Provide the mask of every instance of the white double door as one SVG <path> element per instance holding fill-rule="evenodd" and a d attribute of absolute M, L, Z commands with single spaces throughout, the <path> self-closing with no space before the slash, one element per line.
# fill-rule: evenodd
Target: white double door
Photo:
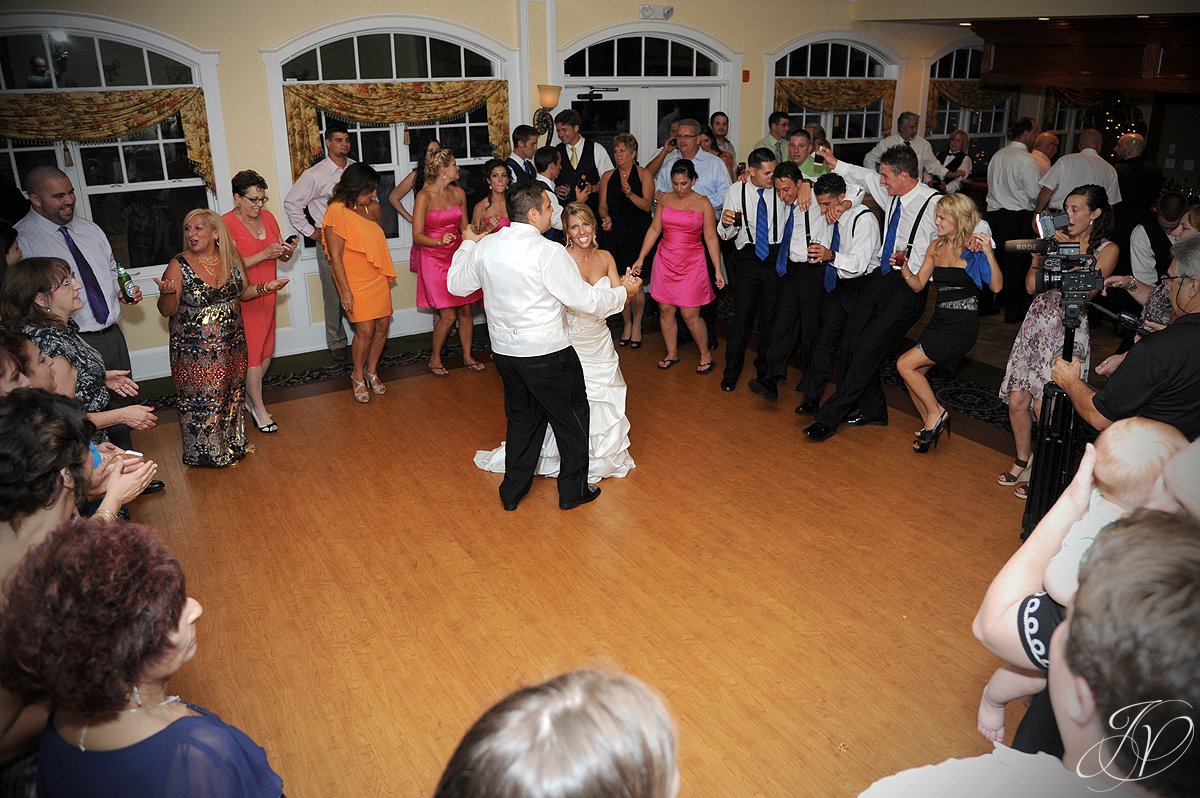
<path fill-rule="evenodd" d="M 659 149 L 667 137 L 672 121 L 690 117 L 707 125 L 710 114 L 718 110 L 728 110 L 721 107 L 722 90 L 720 86 L 619 86 L 591 92 L 600 96 L 596 99 L 581 99 L 579 95 L 587 95 L 591 87 L 567 85 L 563 92 L 564 103 L 580 113 L 583 120 L 581 131 L 585 137 L 600 142 L 611 152 L 612 138 L 619 133 L 633 133 L 639 144 L 639 163 L 646 164 Z"/>

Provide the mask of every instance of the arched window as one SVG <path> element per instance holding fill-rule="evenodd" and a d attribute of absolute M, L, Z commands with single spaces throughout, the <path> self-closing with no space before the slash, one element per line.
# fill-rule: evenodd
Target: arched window
<path fill-rule="evenodd" d="M 979 82 L 982 62 L 982 48 L 978 46 L 956 48 L 939 58 L 930 67 L 930 89 L 926 123 L 926 134 L 938 149 L 937 139 L 945 140 L 954 130 L 964 130 L 970 135 L 970 154 L 977 166 L 983 166 L 992 153 L 1004 144 L 1008 128 L 1010 108 L 1016 97 L 1016 90 L 1011 88 L 984 86 Z"/>
<path fill-rule="evenodd" d="M 66 171 L 77 191 L 77 213 L 96 222 L 107 234 L 117 260 L 132 269 L 146 268 L 156 273 L 182 247 L 181 218 L 194 208 L 214 206 L 217 184 L 203 90 L 206 73 L 215 77 L 215 60 L 149 31 L 144 41 L 133 26 L 76 15 L 56 15 L 53 20 L 37 15 L 14 15 L 5 20 L 8 34 L 0 37 L 0 92 L 19 113 L 0 134 L 0 185 L 21 188 L 24 175 L 35 165 L 54 165 Z M 95 108 L 119 105 L 128 113 L 106 113 Z"/>
<path fill-rule="evenodd" d="M 672 121 L 690 117 L 705 123 L 715 111 L 728 111 L 732 98 L 731 82 L 733 55 L 721 45 L 690 30 L 668 25 L 658 26 L 654 34 L 645 33 L 644 25 L 621 26 L 570 44 L 560 52 L 562 68 L 563 104 L 581 113 L 583 135 L 610 149 L 612 138 L 619 133 L 631 133 L 639 140 L 641 161 L 646 163 L 667 138 Z"/>
<path fill-rule="evenodd" d="M 274 81 L 283 86 L 284 104 L 289 113 L 287 134 L 291 177 L 323 156 L 320 147 L 328 121 L 338 120 L 349 128 L 352 142 L 351 158 L 368 163 L 381 173 L 380 197 L 383 201 L 383 226 L 387 236 L 402 245 L 411 243 L 411 228 L 385 200 L 393 187 L 416 167 L 420 151 L 432 137 L 454 152 L 463 173 L 460 181 L 470 196 L 483 184 L 472 176 L 470 167 L 506 151 L 509 119 L 507 83 L 496 79 L 504 73 L 504 60 L 463 41 L 408 29 L 381 30 L 374 26 L 368 31 L 335 36 L 295 51 L 284 48 L 270 55 L 279 61 Z M 411 100 L 415 83 L 427 87 L 433 93 L 462 82 L 477 82 L 491 91 L 475 92 L 470 108 L 447 104 L 432 118 L 414 119 Z M 315 112 L 316 129 L 310 132 L 293 129 L 290 112 L 296 109 Z M 350 92 L 338 94 L 336 87 L 372 87 L 371 103 L 359 104 Z M 296 87 L 316 87 L 299 99 Z M 403 202 L 411 208 L 411 194 Z"/>
<path fill-rule="evenodd" d="M 882 54 L 854 41 L 831 39 L 809 42 L 772 56 L 775 76 L 773 110 L 788 112 L 793 129 L 819 123 L 846 157 L 853 159 L 863 154 L 879 140 L 889 134 L 895 93 L 896 68 Z"/>

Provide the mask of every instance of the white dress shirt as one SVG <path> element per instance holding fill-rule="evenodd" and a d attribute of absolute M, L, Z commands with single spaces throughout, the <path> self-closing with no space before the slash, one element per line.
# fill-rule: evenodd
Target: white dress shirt
<path fill-rule="evenodd" d="M 1014 211 L 1033 211 L 1040 188 L 1039 181 L 1040 177 L 1037 162 L 1022 142 L 1010 141 L 1006 146 L 995 153 L 988 165 L 988 192 L 986 205 L 987 211 L 1007 210 Z"/>
<path fill-rule="evenodd" d="M 929 201 L 918 223 L 917 215 L 930 197 L 937 195 L 935 190 L 919 181 L 909 192 L 900 197 L 900 217 L 895 240 L 896 251 L 906 249 L 911 235 L 914 244 L 908 255 L 907 267 L 915 274 L 919 270 L 924 258 L 925 251 L 932 239 L 936 237 L 935 214 L 936 199 Z M 879 206 L 885 210 L 883 231 L 887 230 L 896 206 L 895 200 L 880 183 L 879 175 L 869 168 L 838 161 L 834 172 L 861 186 L 871 194 Z M 882 242 L 881 235 L 881 245 L 867 272 L 879 267 Z M 911 234 L 917 224 L 915 236 Z"/>
<path fill-rule="evenodd" d="M 110 327 L 119 321 L 121 313 L 115 258 L 107 236 L 94 222 L 76 215 L 67 226 L 72 238 L 92 269 L 109 311 L 107 320 L 102 324 L 95 319 L 84 287 L 80 293 L 84 305 L 72 315 L 81 332 L 96 332 Z M 73 276 L 86 286 L 63 235 L 59 230 L 63 225 L 45 218 L 31 208 L 26 215 L 14 225 L 24 257 L 55 257 L 67 262 Z"/>
<path fill-rule="evenodd" d="M 622 309 L 627 295 L 626 288 L 590 286 L 581 276 L 578 268 L 563 246 L 547 240 L 531 224 L 513 221 L 509 227 L 500 229 L 478 242 L 464 240 L 454 255 L 447 279 L 448 291 L 459 296 L 466 296 L 482 288 L 487 310 L 487 323 L 493 352 L 514 357 L 531 357 L 557 352 L 570 346 L 566 308 L 603 319 Z"/>
<path fill-rule="evenodd" d="M 839 279 L 850 279 L 863 276 L 878 268 L 878 258 L 882 243 L 879 225 L 873 213 L 866 206 L 856 205 L 843 213 L 837 224 L 839 232 L 839 251 L 835 254 L 832 262 L 838 273 Z M 828 240 L 823 239 L 819 242 L 828 247 L 832 242 L 833 227 L 826 222 Z"/>
<path fill-rule="evenodd" d="M 338 167 L 328 156 L 304 171 L 286 195 L 283 204 L 285 214 L 294 228 L 301 234 L 307 237 L 311 236 L 315 228 L 305 216 L 304 209 L 308 210 L 311 217 L 319 223 L 324 217 L 332 190 L 340 179 L 346 167 Z M 347 159 L 346 166 L 355 163 L 352 159 Z"/>
<path fill-rule="evenodd" d="M 553 229 L 563 230 L 561 217 L 563 209 L 556 192 L 554 182 L 542 174 L 538 174 L 537 181 L 543 184 L 547 189 L 547 193 L 550 197 L 552 209 L 551 225 Z"/>
<path fill-rule="evenodd" d="M 1110 206 L 1121 202 L 1121 196 L 1117 174 L 1114 167 L 1098 154 L 1095 149 L 1086 148 L 1077 153 L 1061 157 L 1040 181 L 1042 187 L 1050 188 L 1053 192 L 1047 207 L 1061 210 L 1070 191 L 1082 185 L 1093 184 L 1099 185 L 1106 190 Z"/>
<path fill-rule="evenodd" d="M 936 157 L 929 142 L 920 135 L 916 135 L 909 141 L 910 145 L 917 157 L 919 166 L 922 171 L 921 179 L 925 180 L 926 172 L 942 179 L 948 171 Z M 873 171 L 877 171 L 878 162 L 883 153 L 892 147 L 904 144 L 904 138 L 897 133 L 882 140 L 864 157 L 863 167 Z"/>
<path fill-rule="evenodd" d="M 918 796 L 970 796 L 974 798 L 1094 798 L 1101 795 L 1113 798 L 1127 798 L 1130 794 L 1099 779 L 1083 779 L 1065 767 L 1062 761 L 1045 753 L 1029 754 L 1016 751 L 996 742 L 991 753 L 965 759 L 948 759 L 939 764 L 914 768 L 880 779 L 860 794 L 859 798 L 914 798 Z"/>
<path fill-rule="evenodd" d="M 594 149 L 593 156 L 598 175 L 602 176 L 608 171 L 615 168 L 605 147 L 596 141 Z M 569 157 L 572 147 L 576 149 L 577 157 L 580 161 L 583 157 L 587 140 L 581 136 L 574 145 L 568 145 L 564 144 L 567 153 L 566 157 L 569 164 Z"/>
<path fill-rule="evenodd" d="M 815 200 L 806 211 L 801 211 L 799 207 L 793 206 L 793 230 L 789 248 L 789 260 L 798 263 L 809 263 L 807 247 L 809 243 L 821 244 L 827 247 L 831 244 L 833 228 L 827 221 Z M 784 215 L 784 225 L 788 216 Z"/>
<path fill-rule="evenodd" d="M 1037 163 L 1039 172 L 1039 179 L 1048 173 L 1052 165 L 1049 156 L 1039 150 L 1032 150 L 1031 155 Z"/>
<path fill-rule="evenodd" d="M 693 187 L 696 192 L 707 197 L 719 216 L 726 192 L 731 184 L 728 170 L 721 158 L 699 150 L 691 160 L 699 177 Z M 677 149 L 667 155 L 655 179 L 655 190 L 666 193 L 672 190 L 670 169 L 681 157 Z"/>
<path fill-rule="evenodd" d="M 1156 259 L 1146 231 L 1144 225 L 1139 225 L 1131 232 L 1130 243 L 1130 258 L 1132 270 L 1132 275 L 1140 281 L 1151 286 L 1157 285 L 1159 280 L 1156 265 Z M 1168 234 L 1169 240 L 1174 244 L 1179 240 L 1177 236 Z"/>
<path fill-rule="evenodd" d="M 724 240 L 733 240 L 736 248 L 740 250 L 749 245 L 752 249 L 756 233 L 757 213 L 759 201 L 759 188 L 747 181 L 735 183 L 729 186 L 722 198 L 723 208 L 738 212 L 743 212 L 742 226 L 727 226 L 720 222 L 720 212 L 718 216 L 717 233 Z M 777 244 L 781 242 L 783 228 L 787 217 L 787 206 L 778 200 L 773 187 L 764 188 L 762 197 L 767 210 L 769 237 L 768 244 Z"/>

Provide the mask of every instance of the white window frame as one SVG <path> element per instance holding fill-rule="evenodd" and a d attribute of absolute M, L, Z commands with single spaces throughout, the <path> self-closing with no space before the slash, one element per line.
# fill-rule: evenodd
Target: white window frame
<path fill-rule="evenodd" d="M 764 84 L 764 109 L 768 109 L 760 123 L 760 130 L 765 132 L 767 115 L 773 110 L 775 95 L 776 67 L 778 60 L 800 48 L 816 44 L 843 44 L 866 51 L 883 65 L 883 76 L 874 79 L 898 80 L 900 55 L 882 42 L 854 31 L 834 30 L 801 36 L 785 44 L 777 50 L 764 55 L 764 73 L 770 77 Z M 806 111 L 805 116 L 819 115 L 821 125 L 832 135 L 834 117 L 839 114 L 863 113 L 864 107 L 824 112 Z M 883 135 L 877 138 L 838 139 L 838 143 L 860 144 L 875 143 L 883 139 Z M 881 119 L 881 134 L 892 120 Z M 838 77 L 832 78 L 818 78 L 811 79 L 847 79 Z M 869 78 L 848 78 L 853 79 L 873 79 Z"/>

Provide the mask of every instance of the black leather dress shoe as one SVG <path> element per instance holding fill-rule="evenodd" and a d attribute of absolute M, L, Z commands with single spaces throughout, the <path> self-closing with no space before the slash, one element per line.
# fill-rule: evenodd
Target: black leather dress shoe
<path fill-rule="evenodd" d="M 807 439 L 817 442 L 825 441 L 834 434 L 835 429 L 828 426 L 820 422 L 816 422 L 804 429 L 804 433 Z"/>
<path fill-rule="evenodd" d="M 560 509 L 565 510 L 569 510 L 581 505 L 595 500 L 600 495 L 601 489 L 597 486 L 589 485 L 585 487 L 583 494 L 578 499 L 571 501 L 560 501 Z"/>
<path fill-rule="evenodd" d="M 769 378 L 757 378 L 748 382 L 749 389 L 754 393 L 761 395 L 767 400 L 774 401 L 778 399 L 778 391 L 775 381 Z"/>
<path fill-rule="evenodd" d="M 737 386 L 737 382 L 735 379 L 725 378 L 720 383 L 721 390 L 725 392 L 733 392 Z"/>
<path fill-rule="evenodd" d="M 141 495 L 147 495 L 163 491 L 165 488 L 165 483 L 160 480 L 152 480 L 147 485 L 145 489 L 143 490 Z"/>
<path fill-rule="evenodd" d="M 887 417 L 867 419 L 861 412 L 846 417 L 843 421 L 844 424 L 855 427 L 868 426 L 878 426 L 885 427 L 889 424 Z"/>
<path fill-rule="evenodd" d="M 343 345 L 343 346 L 331 348 L 330 353 L 333 360 L 339 364 L 347 361 L 348 348 Z"/>
<path fill-rule="evenodd" d="M 795 413 L 798 414 L 815 415 L 819 408 L 818 402 L 816 400 L 807 398 L 795 407 Z"/>

